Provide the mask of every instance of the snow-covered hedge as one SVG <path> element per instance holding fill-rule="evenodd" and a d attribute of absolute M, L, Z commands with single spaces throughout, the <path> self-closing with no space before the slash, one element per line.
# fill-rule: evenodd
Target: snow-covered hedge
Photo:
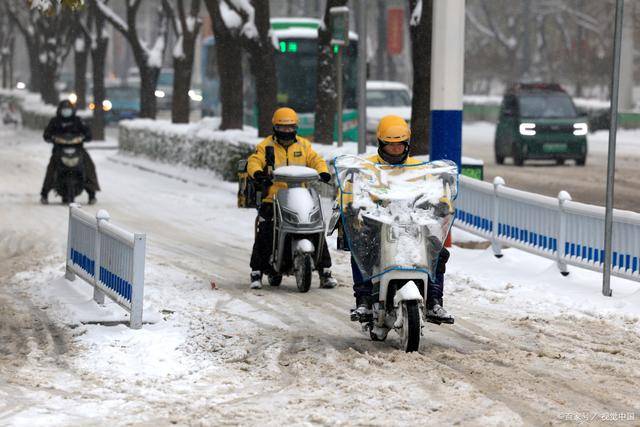
<path fill-rule="evenodd" d="M 246 127 L 242 130 L 219 131 L 219 118 L 205 118 L 197 122 L 189 124 L 173 124 L 167 121 L 144 119 L 126 120 L 119 123 L 119 146 L 121 150 L 136 155 L 143 155 L 148 158 L 174 164 L 182 164 L 190 167 L 210 169 L 218 173 L 226 180 L 233 181 L 237 180 L 237 164 L 238 160 L 247 158 L 261 139 L 257 135 L 256 128 Z"/>
<path fill-rule="evenodd" d="M 40 94 L 30 92 L 23 90 L 12 90 L 0 89 L 0 102 L 12 101 L 16 103 L 21 114 L 23 127 L 36 130 L 44 130 L 50 119 L 56 115 L 57 106 L 45 104 L 42 100 Z M 90 126 L 93 113 L 89 110 L 82 110 L 77 112 L 78 116 L 82 118 Z"/>

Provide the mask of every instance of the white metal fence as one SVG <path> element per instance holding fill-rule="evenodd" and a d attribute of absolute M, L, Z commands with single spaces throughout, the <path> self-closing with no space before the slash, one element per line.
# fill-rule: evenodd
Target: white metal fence
<path fill-rule="evenodd" d="M 491 241 L 494 254 L 500 258 L 502 245 L 515 247 L 555 260 L 561 273 L 568 274 L 567 265 L 574 265 L 602 272 L 604 264 L 604 208 L 571 201 L 570 195 L 562 190 L 556 198 L 530 193 L 506 187 L 503 178 L 495 177 L 493 184 L 461 176 L 456 206 L 456 223 L 458 227 Z M 640 214 L 627 211 L 614 210 L 612 269 L 612 274 L 640 282 Z"/>
<path fill-rule="evenodd" d="M 139 329 L 142 325 L 145 252 L 146 236 L 142 234 L 129 232 L 109 222 L 109 214 L 103 210 L 98 211 L 95 217 L 85 212 L 76 204 L 71 204 L 69 210 L 69 219 L 67 257 L 67 278 L 74 281 L 76 274 L 94 287 L 94 300 L 100 304 L 104 304 L 104 295 L 108 296 L 130 313 L 130 328 Z"/>

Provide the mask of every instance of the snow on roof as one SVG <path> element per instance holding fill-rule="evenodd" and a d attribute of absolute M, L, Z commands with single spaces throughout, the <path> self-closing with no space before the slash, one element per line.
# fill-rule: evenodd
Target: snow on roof
<path fill-rule="evenodd" d="M 276 17 L 270 19 L 272 25 L 275 24 L 286 24 L 290 23 L 295 25 L 296 24 L 314 24 L 318 26 L 320 25 L 320 20 L 315 18 L 300 18 L 280 17 Z"/>
<path fill-rule="evenodd" d="M 271 19 L 272 30 L 274 35 L 279 38 L 316 38 L 318 29 L 320 25 L 320 20 L 313 18 L 285 18 L 281 17 Z M 354 31 L 349 31 L 349 40 L 358 40 L 358 36 Z M 285 24 L 291 24 L 291 27 L 287 28 L 272 28 L 275 26 L 282 25 Z"/>
<path fill-rule="evenodd" d="M 310 28 L 298 27 L 300 28 L 275 29 L 273 30 L 273 34 L 279 39 L 297 38 L 306 39 L 313 39 L 317 38 L 318 30 Z"/>
<path fill-rule="evenodd" d="M 409 91 L 409 87 L 405 84 L 400 82 L 392 81 L 381 81 L 371 80 L 366 82 L 366 88 L 369 90 L 404 90 Z"/>

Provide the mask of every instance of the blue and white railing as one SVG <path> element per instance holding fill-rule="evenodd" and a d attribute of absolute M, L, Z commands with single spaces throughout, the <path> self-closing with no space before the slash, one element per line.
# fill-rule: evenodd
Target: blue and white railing
<path fill-rule="evenodd" d="M 130 328 L 139 329 L 142 325 L 144 277 L 146 234 L 131 233 L 109 222 L 109 214 L 103 210 L 98 211 L 95 217 L 85 212 L 76 204 L 71 204 L 69 210 L 68 242 L 66 268 L 67 272 L 66 277 L 74 281 L 76 274 L 94 287 L 94 300 L 100 304 L 104 304 L 104 296 L 106 295 L 130 313 Z"/>
<path fill-rule="evenodd" d="M 604 264 L 604 208 L 572 201 L 568 193 L 562 190 L 556 199 L 507 187 L 503 179 L 497 176 L 492 184 L 461 176 L 456 204 L 456 226 L 490 241 L 496 257 L 502 256 L 501 249 L 503 245 L 514 247 L 555 260 L 561 273 L 568 274 L 567 265 L 573 265 L 602 272 Z M 628 211 L 614 210 L 612 272 L 615 276 L 640 281 L 640 214 Z"/>

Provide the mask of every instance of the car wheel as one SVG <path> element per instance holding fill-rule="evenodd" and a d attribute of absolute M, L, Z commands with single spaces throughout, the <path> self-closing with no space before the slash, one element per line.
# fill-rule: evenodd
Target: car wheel
<path fill-rule="evenodd" d="M 559 158 L 557 159 L 556 160 L 556 165 L 564 165 L 565 163 L 565 159 L 561 159 Z"/>
<path fill-rule="evenodd" d="M 514 159 L 514 164 L 517 166 L 523 166 L 525 158 L 524 157 L 522 152 L 521 151 L 520 147 L 515 146 Z"/>
<path fill-rule="evenodd" d="M 586 157 L 582 157 L 577 159 L 576 160 L 576 165 L 579 166 L 585 166 L 586 162 Z"/>

